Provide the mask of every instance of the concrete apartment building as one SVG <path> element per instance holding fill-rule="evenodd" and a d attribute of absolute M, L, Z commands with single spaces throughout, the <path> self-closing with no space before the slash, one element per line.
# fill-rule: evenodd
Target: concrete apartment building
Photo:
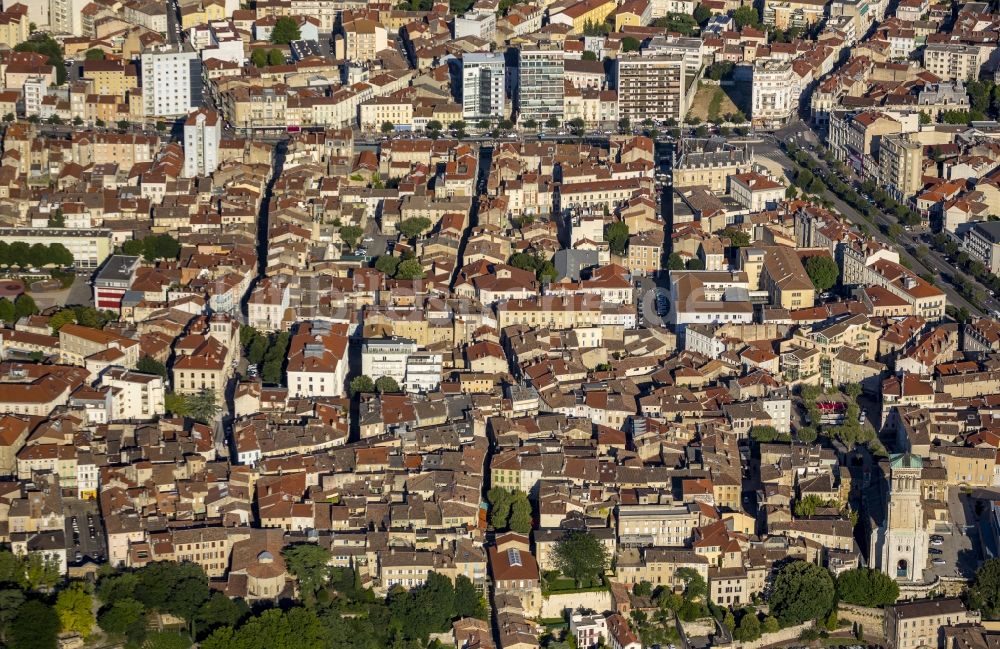
<path fill-rule="evenodd" d="M 922 172 L 923 148 L 921 144 L 911 141 L 904 135 L 887 135 L 882 137 L 879 154 L 878 179 L 882 187 L 897 201 L 906 201 L 922 188 Z"/>
<path fill-rule="evenodd" d="M 505 79 L 506 69 L 504 55 L 497 53 L 485 53 L 464 53 L 461 62 L 462 84 L 462 115 L 465 120 L 498 120 L 504 117 L 505 99 Z"/>
<path fill-rule="evenodd" d="M 960 43 L 931 43 L 926 46 L 923 53 L 924 59 L 924 67 L 933 74 L 943 79 L 968 80 L 978 78 L 982 66 L 985 62 L 983 54 L 983 48 L 977 45 L 971 45 Z"/>
<path fill-rule="evenodd" d="M 671 119 L 681 123 L 690 105 L 688 78 L 683 54 L 668 54 L 652 56 L 646 54 L 618 56 L 615 65 L 615 78 L 619 102 L 619 116 L 638 124 L 649 118 L 660 122 Z"/>
<path fill-rule="evenodd" d="M 797 77 L 793 69 L 791 61 L 775 59 L 756 59 L 753 64 L 752 79 L 751 121 L 754 126 L 760 128 L 771 128 L 783 126 L 798 110 L 799 92 Z"/>
<path fill-rule="evenodd" d="M 518 62 L 515 79 L 518 118 L 522 123 L 530 119 L 542 124 L 551 117 L 562 121 L 564 114 L 564 52 L 561 48 L 546 46 L 533 47 L 525 46 L 518 50 Z"/>
<path fill-rule="evenodd" d="M 143 93 L 144 113 L 145 118 L 162 117 L 174 117 L 188 114 L 193 109 L 202 106 L 202 66 L 198 53 L 189 46 L 175 45 L 156 45 L 142 52 L 140 59 L 140 70 Z"/>
<path fill-rule="evenodd" d="M 1000 222 L 994 221 L 976 222 L 965 234 L 964 247 L 970 256 L 983 263 L 990 272 L 995 273 L 1000 272 Z"/>
<path fill-rule="evenodd" d="M 222 127 L 219 115 L 214 111 L 204 108 L 200 108 L 188 116 L 184 124 L 184 169 L 183 176 L 189 178 L 197 176 L 209 176 L 215 171 L 219 163 L 219 147 L 221 143 Z"/>
<path fill-rule="evenodd" d="M 362 342 L 361 354 L 362 366 L 362 374 L 369 377 L 373 380 L 386 376 L 391 377 L 401 386 L 405 381 L 409 356 L 417 351 L 418 346 L 413 340 L 397 337 L 377 339 L 367 339 Z"/>

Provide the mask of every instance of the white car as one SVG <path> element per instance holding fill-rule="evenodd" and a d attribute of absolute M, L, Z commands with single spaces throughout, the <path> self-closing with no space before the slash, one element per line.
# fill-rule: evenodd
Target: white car
<path fill-rule="evenodd" d="M 932 564 L 937 565 L 944 565 L 947 563 L 945 559 L 940 558 L 936 558 L 931 561 Z"/>

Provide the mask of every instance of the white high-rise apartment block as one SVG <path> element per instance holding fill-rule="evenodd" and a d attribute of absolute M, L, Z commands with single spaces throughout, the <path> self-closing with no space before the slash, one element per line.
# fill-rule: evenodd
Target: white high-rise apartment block
<path fill-rule="evenodd" d="M 753 126 L 760 128 L 774 128 L 785 124 L 797 112 L 800 88 L 790 61 L 774 59 L 756 59 L 753 64 L 751 115 Z"/>
<path fill-rule="evenodd" d="M 202 76 L 201 61 L 197 53 L 190 46 L 178 45 L 163 45 L 152 47 L 141 54 L 141 80 L 143 91 L 144 111 L 146 117 L 174 117 L 188 114 L 193 109 L 200 107 L 202 103 Z"/>
<path fill-rule="evenodd" d="M 532 119 L 541 124 L 553 117 L 561 121 L 564 115 L 564 83 L 565 79 L 564 58 L 564 50 L 554 46 L 544 46 L 536 47 L 524 46 L 518 53 L 517 86 L 518 108 L 518 118 L 521 122 Z"/>
<path fill-rule="evenodd" d="M 221 128 L 219 115 L 215 112 L 205 108 L 201 108 L 190 114 L 184 123 L 184 177 L 207 176 L 213 173 L 218 165 L 218 153 L 221 140 Z"/>
<path fill-rule="evenodd" d="M 83 36 L 83 9 L 89 4 L 89 0 L 49 0 L 49 28 L 56 33 L 70 34 L 77 36 Z M 29 14 L 33 13 L 29 7 Z"/>
<path fill-rule="evenodd" d="M 504 55 L 497 53 L 465 53 L 462 59 L 462 94 L 463 118 L 467 120 L 500 119 L 504 114 L 505 94 L 504 90 L 505 78 L 505 66 Z"/>
<path fill-rule="evenodd" d="M 27 78 L 24 82 L 23 89 L 25 112 L 26 116 L 39 115 L 41 110 L 42 100 L 46 94 L 47 90 L 47 82 L 40 76 L 32 76 Z"/>

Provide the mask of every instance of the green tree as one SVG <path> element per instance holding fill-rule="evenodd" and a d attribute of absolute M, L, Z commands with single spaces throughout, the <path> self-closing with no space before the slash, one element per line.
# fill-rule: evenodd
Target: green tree
<path fill-rule="evenodd" d="M 862 394 L 863 390 L 860 384 L 855 382 L 844 385 L 844 392 L 851 400 L 856 402 L 859 397 Z"/>
<path fill-rule="evenodd" d="M 687 270 L 705 270 L 705 264 L 703 260 L 699 258 L 693 258 L 688 260 L 685 266 Z"/>
<path fill-rule="evenodd" d="M 514 498 L 512 493 L 507 489 L 500 487 L 492 487 L 487 494 L 487 498 L 489 505 L 490 524 L 497 530 L 506 529 L 509 516 Z"/>
<path fill-rule="evenodd" d="M 803 426 L 797 430 L 796 437 L 802 442 L 808 444 L 814 443 L 818 436 L 816 429 L 810 426 Z"/>
<path fill-rule="evenodd" d="M 186 400 L 189 413 L 191 418 L 204 423 L 208 423 L 218 414 L 221 409 L 217 401 L 215 390 L 204 389 L 196 394 L 188 396 Z"/>
<path fill-rule="evenodd" d="M 612 253 L 618 255 L 624 254 L 629 237 L 629 228 L 627 224 L 621 221 L 616 221 L 605 227 L 604 238 L 608 243 Z"/>
<path fill-rule="evenodd" d="M 667 266 L 669 270 L 682 270 L 686 267 L 683 258 L 677 253 L 671 253 L 668 258 Z"/>
<path fill-rule="evenodd" d="M 761 626 L 756 611 L 751 611 L 745 613 L 742 617 L 738 626 L 733 635 L 736 640 L 743 642 L 751 642 L 760 638 L 761 634 Z"/>
<path fill-rule="evenodd" d="M 574 580 L 578 588 L 585 582 L 593 583 L 599 580 L 610 563 L 610 556 L 608 550 L 594 535 L 589 532 L 574 530 L 567 533 L 556 545 L 554 557 L 556 567 L 564 575 Z"/>
<path fill-rule="evenodd" d="M 731 610 L 726 610 L 725 614 L 722 621 L 723 626 L 732 634 L 736 629 L 736 620 Z"/>
<path fill-rule="evenodd" d="M 794 561 L 782 567 L 775 578 L 773 590 L 769 602 L 771 612 L 783 627 L 793 626 L 826 615 L 832 606 L 834 595 L 834 582 L 828 570 L 815 564 L 803 561 Z"/>
<path fill-rule="evenodd" d="M 39 310 L 35 302 L 31 296 L 27 294 L 21 294 L 15 299 L 14 303 L 15 315 L 16 319 L 37 314 Z"/>
<path fill-rule="evenodd" d="M 351 396 L 364 393 L 369 394 L 375 392 L 375 384 L 370 377 L 363 375 L 355 376 L 350 382 L 349 389 Z"/>
<path fill-rule="evenodd" d="M 863 567 L 842 572 L 837 578 L 836 583 L 837 593 L 840 600 L 852 604 L 868 607 L 883 607 L 895 603 L 899 596 L 899 587 L 896 581 L 879 571 Z"/>
<path fill-rule="evenodd" d="M 76 315 L 73 309 L 63 309 L 50 317 L 49 324 L 54 336 L 64 325 L 74 323 L 76 322 Z"/>
<path fill-rule="evenodd" d="M 805 265 L 805 269 L 816 290 L 822 292 L 827 290 L 836 284 L 840 270 L 836 262 L 832 259 L 824 255 L 816 255 L 809 258 Z"/>
<path fill-rule="evenodd" d="M 424 217 L 411 217 L 400 222 L 398 228 L 403 237 L 408 240 L 414 239 L 430 228 L 431 224 L 430 220 Z"/>
<path fill-rule="evenodd" d="M 381 255 L 376 259 L 375 266 L 376 269 L 384 273 L 388 276 L 394 275 L 399 264 L 399 259 L 390 255 Z"/>
<path fill-rule="evenodd" d="M 780 630 L 780 625 L 778 621 L 775 617 L 768 615 L 764 620 L 762 629 L 764 633 L 774 633 Z"/>
<path fill-rule="evenodd" d="M 553 116 L 547 119 L 545 123 L 546 127 L 552 129 L 558 128 L 560 124 L 560 120 L 557 117 Z"/>
<path fill-rule="evenodd" d="M 57 645 L 57 637 L 60 623 L 59 618 L 54 609 L 41 601 L 29 600 L 20 606 L 11 624 L 9 633 L 10 647 L 18 649 L 55 649 Z"/>
<path fill-rule="evenodd" d="M 741 29 L 746 26 L 760 28 L 760 17 L 756 9 L 750 5 L 745 5 L 736 10 L 732 16 L 737 28 Z"/>
<path fill-rule="evenodd" d="M 269 50 L 267 54 L 267 61 L 269 66 L 276 66 L 283 65 L 286 61 L 285 54 L 279 49 L 275 48 Z"/>
<path fill-rule="evenodd" d="M 268 348 L 268 340 L 266 336 L 259 336 L 253 340 L 247 353 L 247 359 L 248 363 L 256 365 L 261 363 L 263 360 Z"/>
<path fill-rule="evenodd" d="M 438 120 L 429 120 L 426 126 L 426 130 L 435 133 L 439 134 L 443 129 L 443 124 Z"/>
<path fill-rule="evenodd" d="M 276 44 L 285 45 L 297 40 L 301 38 L 300 30 L 296 21 L 290 17 L 284 16 L 277 19 L 271 34 L 271 42 Z"/>
<path fill-rule="evenodd" d="M 64 632 L 78 633 L 85 639 L 89 636 L 96 620 L 92 608 L 92 597 L 82 582 L 73 582 L 70 586 L 59 593 L 54 607 L 60 623 L 60 629 Z"/>
<path fill-rule="evenodd" d="M 202 604 L 198 611 L 196 618 L 197 625 L 201 633 L 206 633 L 216 628 L 224 626 L 236 626 L 249 612 L 249 606 L 241 599 L 233 599 L 220 592 L 214 592 L 211 597 Z"/>
<path fill-rule="evenodd" d="M 401 391 L 400 387 L 395 379 L 389 376 L 382 376 L 375 380 L 374 387 L 380 394 L 389 393 L 397 393 Z"/>
<path fill-rule="evenodd" d="M 640 51 L 641 43 L 638 39 L 628 36 L 621 39 L 621 51 L 626 52 L 636 52 Z"/>
<path fill-rule="evenodd" d="M 471 617 L 486 620 L 488 617 L 488 611 L 486 603 L 484 599 L 470 579 L 464 575 L 457 575 L 455 582 L 454 590 L 455 592 L 455 615 L 460 618 Z"/>
<path fill-rule="evenodd" d="M 264 383 L 272 385 L 277 385 L 281 383 L 282 375 L 282 371 L 283 359 L 271 359 L 265 361 L 261 374 L 261 379 Z"/>
<path fill-rule="evenodd" d="M 396 278 L 403 280 L 416 280 L 424 278 L 424 272 L 420 262 L 415 259 L 408 259 L 401 262 L 397 269 Z"/>
<path fill-rule="evenodd" d="M 684 599 L 690 602 L 700 601 L 708 595 L 708 587 L 704 578 L 696 570 L 689 568 L 682 568 L 677 570 L 676 577 L 685 583 L 683 594 Z"/>
<path fill-rule="evenodd" d="M 712 14 L 711 10 L 699 3 L 692 14 L 695 20 L 699 25 L 703 25 L 711 18 Z"/>
<path fill-rule="evenodd" d="M 995 619 L 1000 617 L 1000 559 L 993 558 L 982 563 L 976 571 L 972 586 L 968 590 L 968 602 L 971 607 L 978 610 L 988 619 Z"/>
<path fill-rule="evenodd" d="M 340 228 L 339 233 L 342 240 L 346 243 L 348 247 L 353 249 L 364 234 L 364 230 L 358 226 L 352 225 L 348 225 Z"/>
<path fill-rule="evenodd" d="M 316 592 L 325 586 L 329 575 L 330 551 L 314 543 L 298 543 L 287 547 L 282 550 L 282 554 L 289 572 L 298 580 L 300 591 L 306 604 L 314 602 Z"/>
<path fill-rule="evenodd" d="M 522 534 L 530 534 L 532 527 L 532 508 L 527 496 L 524 492 L 518 491 L 511 506 L 511 512 L 509 521 L 510 529 L 515 532 Z"/>
<path fill-rule="evenodd" d="M 25 600 L 24 594 L 20 589 L 14 588 L 5 588 L 0 590 L 0 643 L 3 643 L 7 638 L 11 623 L 15 618 L 19 609 Z"/>
<path fill-rule="evenodd" d="M 131 598 L 123 598 L 106 607 L 99 613 L 97 621 L 100 628 L 107 633 L 117 635 L 125 634 L 134 625 L 141 623 L 145 615 L 145 608 L 141 602 Z"/>
<path fill-rule="evenodd" d="M 258 48 L 251 53 L 250 61 L 256 68 L 265 68 L 268 64 L 268 51 L 263 48 Z"/>
<path fill-rule="evenodd" d="M 384 121 L 381 126 L 381 132 L 386 135 L 390 134 L 396 129 L 393 123 L 389 121 Z"/>
<path fill-rule="evenodd" d="M 61 577 L 59 567 L 54 558 L 44 557 L 38 553 L 30 553 L 23 559 L 26 578 L 29 586 L 35 590 L 47 590 L 52 588 L 60 581 Z"/>
<path fill-rule="evenodd" d="M 180 254 L 180 245 L 178 241 L 168 234 L 151 235 L 143 240 L 143 254 L 147 260 L 152 261 L 163 259 L 177 259 Z"/>
<path fill-rule="evenodd" d="M 15 322 L 17 318 L 14 304 L 6 298 L 0 298 L 0 321 L 2 321 L 9 324 Z"/>
<path fill-rule="evenodd" d="M 143 355 L 136 364 L 136 370 L 143 373 L 159 375 L 163 378 L 167 378 L 167 369 L 163 363 L 147 355 Z"/>
<path fill-rule="evenodd" d="M 85 56 L 85 61 L 98 61 L 105 60 L 105 52 L 98 48 L 91 48 L 86 51 Z"/>
<path fill-rule="evenodd" d="M 593 51 L 587 50 L 582 53 L 582 60 L 587 61 L 596 62 L 598 59 L 597 55 Z"/>
<path fill-rule="evenodd" d="M 731 246 L 739 248 L 744 247 L 748 247 L 751 243 L 749 234 L 741 230 L 729 227 L 723 230 L 720 234 L 721 237 L 729 239 Z"/>

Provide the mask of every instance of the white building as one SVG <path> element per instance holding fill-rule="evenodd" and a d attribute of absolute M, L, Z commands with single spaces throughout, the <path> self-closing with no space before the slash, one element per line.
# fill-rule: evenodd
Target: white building
<path fill-rule="evenodd" d="M 426 352 L 414 352 L 406 359 L 406 373 L 404 389 L 409 392 L 431 392 L 440 386 L 443 361 L 442 355 L 438 353 Z"/>
<path fill-rule="evenodd" d="M 78 36 L 83 36 L 83 9 L 89 4 L 89 0 L 49 0 L 49 26 L 53 32 Z"/>
<path fill-rule="evenodd" d="M 23 86 L 25 113 L 26 116 L 39 115 L 42 109 L 42 101 L 46 94 L 47 87 L 47 83 L 43 77 L 39 76 L 31 76 L 24 80 Z"/>
<path fill-rule="evenodd" d="M 141 82 L 143 91 L 144 113 L 146 117 L 171 117 L 185 115 L 202 105 L 202 80 L 201 61 L 197 53 L 190 46 L 168 45 L 159 45 L 146 50 L 141 55 Z"/>
<path fill-rule="evenodd" d="M 562 120 L 564 113 L 564 83 L 565 79 L 564 62 L 565 54 L 563 48 L 551 46 L 523 46 L 518 52 L 518 65 L 516 77 L 516 83 L 518 103 L 518 118 L 521 122 L 531 119 L 541 124 L 551 118 Z"/>
<path fill-rule="evenodd" d="M 221 126 L 219 116 L 216 112 L 205 108 L 200 108 L 189 115 L 184 125 L 184 177 L 207 176 L 211 175 L 217 167 L 219 162 L 218 152 L 221 141 Z"/>
<path fill-rule="evenodd" d="M 774 209 L 785 196 L 785 186 L 771 178 L 756 172 L 748 172 L 729 176 L 730 192 L 732 198 L 752 212 L 756 212 L 768 209 Z"/>
<path fill-rule="evenodd" d="M 99 386 L 114 388 L 112 408 L 112 420 L 152 420 L 165 413 L 165 390 L 163 378 L 157 375 L 138 372 L 117 367 L 113 367 L 106 370 L 99 379 Z"/>
<path fill-rule="evenodd" d="M 300 324 L 298 331 L 291 339 L 287 364 L 287 377 L 289 398 L 318 396 L 339 397 L 344 396 L 348 362 L 347 352 L 348 344 L 346 325 L 335 325 L 324 320 Z"/>
<path fill-rule="evenodd" d="M 794 115 L 798 108 L 799 90 L 796 75 L 790 61 L 773 59 L 756 59 L 753 64 L 751 114 L 752 125 L 759 128 L 770 128 L 783 125 Z"/>
<path fill-rule="evenodd" d="M 393 378 L 400 386 L 405 383 L 409 356 L 417 352 L 417 345 L 414 341 L 404 338 L 394 337 L 381 339 L 367 339 L 362 342 L 362 374 L 371 378 L 373 381 L 385 376 Z"/>
<path fill-rule="evenodd" d="M 504 116 L 505 96 L 504 88 L 505 80 L 505 68 L 504 55 L 497 53 L 465 53 L 462 59 L 462 96 L 463 116 L 464 120 L 499 120 Z"/>
<path fill-rule="evenodd" d="M 11 536 L 11 549 L 15 555 L 22 556 L 33 554 L 41 556 L 43 561 L 52 563 L 58 570 L 60 575 L 67 575 L 67 554 L 65 532 L 61 530 L 49 530 L 32 533 L 16 533 Z"/>
<path fill-rule="evenodd" d="M 753 322 L 753 307 L 750 300 L 747 274 L 743 272 L 701 271 L 670 271 L 670 322 L 679 330 L 690 324 L 715 324 L 734 323 L 743 324 Z"/>
<path fill-rule="evenodd" d="M 457 39 L 470 36 L 482 39 L 489 42 L 493 41 L 496 34 L 497 21 L 495 12 L 470 12 L 454 18 L 453 29 L 454 38 Z"/>
<path fill-rule="evenodd" d="M 576 646 L 582 649 L 590 649 L 608 641 L 608 630 L 606 618 L 602 615 L 589 615 L 573 614 L 570 621 L 570 631 L 576 642 Z"/>

